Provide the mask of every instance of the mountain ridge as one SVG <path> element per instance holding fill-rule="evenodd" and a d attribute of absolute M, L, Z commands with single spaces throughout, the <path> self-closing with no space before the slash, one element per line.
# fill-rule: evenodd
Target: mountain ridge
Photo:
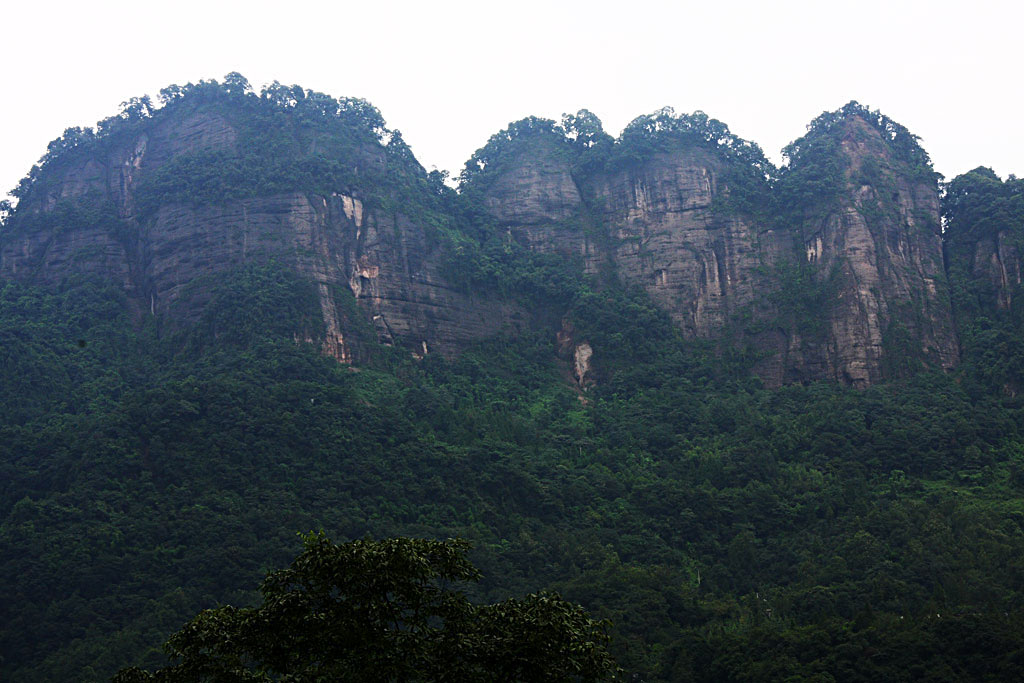
<path fill-rule="evenodd" d="M 295 531 L 322 528 L 340 539 L 405 536 L 469 539 L 484 578 L 475 597 L 491 601 L 540 589 L 555 590 L 612 623 L 614 653 L 630 677 L 653 681 L 828 680 L 1021 680 L 1024 531 L 1024 324 L 1018 253 L 1024 241 L 1024 185 L 980 168 L 941 187 L 909 132 L 860 106 L 824 115 L 789 151 L 792 165 L 775 170 L 756 149 L 704 115 L 660 111 L 640 118 L 617 143 L 589 113 L 514 123 L 474 156 L 459 193 L 423 168 L 370 105 L 276 85 L 258 96 L 236 80 L 169 90 L 161 110 L 135 101 L 99 135 L 72 130 L 22 188 L 22 204 L 0 229 L 0 416 L 0 595 L 0 678 L 25 681 L 106 680 L 122 666 L 165 666 L 156 645 L 204 607 L 251 604 L 259 577 L 294 556 Z M 943 346 L 951 328 L 959 345 L 958 367 L 943 371 Z M 936 270 L 937 206 L 945 223 L 944 268 Z"/>
<path fill-rule="evenodd" d="M 57 286 L 71 274 L 98 276 L 123 285 L 140 310 L 196 318 L 203 296 L 191 307 L 180 302 L 188 285 L 225 268 L 262 259 L 284 259 L 318 286 L 324 330 L 315 334 L 326 353 L 348 363 L 369 353 L 345 340 L 357 337 L 351 308 L 335 299 L 352 296 L 379 343 L 401 346 L 417 356 L 436 351 L 451 356 L 475 340 L 528 329 L 537 319 L 558 320 L 567 316 L 565 301 L 523 301 L 521 284 L 504 282 L 484 245 L 502 239 L 533 256 L 561 259 L 565 270 L 598 286 L 637 287 L 671 318 L 684 337 L 744 344 L 762 357 L 753 370 L 770 386 L 826 379 L 862 387 L 901 375 L 912 365 L 954 368 L 960 356 L 943 256 L 937 177 L 913 134 L 889 119 L 854 102 L 809 124 L 808 134 L 785 149 L 789 165 L 776 170 L 754 143 L 733 136 L 724 124 L 701 113 L 677 115 L 669 108 L 637 118 L 614 140 L 586 109 L 556 122 L 529 117 L 496 135 L 468 161 L 456 194 L 443 185 L 443 173 L 425 173 L 401 138 L 369 103 L 273 84 L 257 96 L 237 73 L 217 82 L 164 89 L 161 109 L 138 97 L 93 131 L 70 128 L 18 188 L 19 205 L 0 233 L 0 278 Z M 802 312 L 806 296 L 818 299 L 815 317 Z M 892 361 L 894 344 L 912 363 Z"/>

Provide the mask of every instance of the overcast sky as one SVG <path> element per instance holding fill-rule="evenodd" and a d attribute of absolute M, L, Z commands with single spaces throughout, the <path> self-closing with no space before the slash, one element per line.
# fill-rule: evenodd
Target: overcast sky
<path fill-rule="evenodd" d="M 1002 175 L 1024 175 L 1024 96 L 1020 32 L 1024 26 L 1024 4 L 1007 1 L 805 1 L 605 2 L 472 2 L 304 1 L 53 2 L 35 0 L 0 9 L 0 60 L 5 94 L 0 121 L 0 194 L 14 186 L 66 126 L 94 124 L 131 96 L 156 93 L 161 87 L 240 71 L 257 87 L 274 79 L 340 96 L 366 97 L 381 110 L 390 127 L 399 129 L 424 166 L 458 171 L 470 154 L 510 121 L 530 115 L 558 118 L 562 112 L 590 108 L 615 135 L 634 117 L 669 104 L 682 113 L 700 109 L 728 124 L 734 133 L 757 142 L 776 163 L 781 147 L 802 134 L 811 118 L 854 99 L 886 113 L 921 137 L 938 170 L 949 178 L 983 164 Z"/>

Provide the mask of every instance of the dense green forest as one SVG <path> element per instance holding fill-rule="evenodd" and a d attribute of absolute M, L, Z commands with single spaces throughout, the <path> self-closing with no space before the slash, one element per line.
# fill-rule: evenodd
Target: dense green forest
<path fill-rule="evenodd" d="M 469 595 L 485 602 L 551 589 L 612 624 L 612 651 L 627 674 L 649 681 L 1007 681 L 1024 679 L 1024 296 L 1019 293 L 1004 308 L 972 269 L 965 245 L 976 232 L 1008 230 L 1024 245 L 1023 182 L 981 169 L 951 181 L 945 192 L 946 247 L 963 359 L 951 374 L 928 369 L 860 391 L 825 382 L 768 389 L 750 372 L 757 355 L 745 348 L 685 339 L 648 297 L 547 255 L 533 254 L 490 233 L 470 190 L 459 194 L 417 165 L 397 134 L 365 102 L 325 100 L 275 84 L 258 97 L 239 81 L 166 90 L 161 110 L 136 100 L 102 132 L 70 131 L 18 190 L 24 205 L 46 191 L 48 162 L 57 166 L 176 106 L 223 106 L 226 97 L 249 103 L 256 134 L 280 153 L 182 157 L 145 182 L 136 201 L 144 214 L 169 198 L 205 203 L 287 188 L 359 186 L 369 203 L 412 202 L 467 288 L 486 281 L 512 298 L 560 310 L 594 348 L 599 381 L 584 392 L 571 381 L 550 328 L 482 341 L 455 357 L 413 359 L 397 348 L 375 347 L 353 368 L 292 337 L 320 315 L 313 285 L 276 261 L 239 267 L 210 283 L 210 300 L 198 321 L 173 325 L 135 313 L 123 290 L 99 279 L 70 278 L 56 290 L 0 281 L 0 679 L 18 681 L 105 680 L 121 667 L 165 665 L 160 643 L 204 607 L 255 605 L 259 580 L 297 555 L 304 531 L 323 529 L 336 540 L 401 536 L 466 539 L 482 578 Z M 743 162 L 733 197 L 740 207 L 774 182 L 798 197 L 803 179 L 771 168 L 760 151 L 711 118 L 662 111 L 635 121 L 616 147 L 585 110 L 559 123 L 527 120 L 479 150 L 462 179 L 485 182 L 517 140 L 549 135 L 575 163 L 622 164 L 651 145 L 707 144 Z M 358 167 L 328 161 L 358 155 L 370 139 L 410 170 L 381 176 L 370 158 Z M 913 163 L 931 172 L 912 135 L 879 118 Z M 319 168 L 303 163 L 309 129 L 320 131 Z M 1 230 L 30 230 L 39 219 L 13 211 Z M 313 123 L 298 125 L 280 112 L 291 108 Z M 814 136 L 790 154 L 815 155 Z"/>

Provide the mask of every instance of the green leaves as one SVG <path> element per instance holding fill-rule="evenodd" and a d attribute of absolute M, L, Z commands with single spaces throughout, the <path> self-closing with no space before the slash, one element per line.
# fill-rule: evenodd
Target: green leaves
<path fill-rule="evenodd" d="M 331 681 L 604 681 L 615 673 L 615 665 L 607 651 L 606 623 L 592 621 L 581 608 L 551 594 L 537 594 L 492 605 L 475 606 L 448 583 L 478 580 L 480 574 L 465 558 L 470 546 L 463 540 L 438 541 L 407 538 L 332 544 L 322 532 L 304 536 L 304 550 L 287 569 L 270 573 L 261 586 L 262 605 L 243 610 L 229 606 L 204 611 L 168 640 L 165 649 L 175 663 L 151 674 L 138 669 L 125 669 L 114 679 L 118 683 L 141 681 L 256 681 L 260 680 Z"/>

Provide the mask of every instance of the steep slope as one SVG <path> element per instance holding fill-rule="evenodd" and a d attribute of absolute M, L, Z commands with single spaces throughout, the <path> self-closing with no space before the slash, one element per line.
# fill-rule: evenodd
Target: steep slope
<path fill-rule="evenodd" d="M 614 145 L 609 137 L 598 134 L 593 144 L 580 144 L 578 133 L 534 118 L 518 122 L 492 140 L 470 163 L 481 160 L 487 173 L 464 173 L 463 193 L 485 205 L 488 218 L 535 251 L 583 259 L 586 272 L 598 273 L 602 265 L 610 266 L 623 286 L 642 288 L 675 321 L 686 337 L 710 338 L 720 334 L 732 315 L 752 303 L 761 260 L 758 229 L 749 218 L 729 205 L 732 180 L 745 172 L 750 175 L 749 160 L 728 157 L 729 144 L 742 144 L 721 125 L 702 116 L 676 116 L 669 109 L 636 119 Z M 756 160 L 768 164 L 752 145 Z"/>
<path fill-rule="evenodd" d="M 472 340 L 493 335 L 524 317 L 514 307 L 499 301 L 480 302 L 472 293 L 453 289 L 441 275 L 444 262 L 436 232 L 445 220 L 426 176 L 397 135 L 386 130 L 375 109 L 360 101 L 338 101 L 296 88 L 267 91 L 262 96 L 201 86 L 171 95 L 163 109 L 133 111 L 108 124 L 113 130 L 102 136 L 70 135 L 51 148 L 52 157 L 23 192 L 19 209 L 0 237 L 0 277 L 55 287 L 73 278 L 95 276 L 120 283 L 143 310 L 155 315 L 172 312 L 172 321 L 193 321 L 205 305 L 210 278 L 248 263 L 281 261 L 317 284 L 323 320 L 322 329 L 295 330 L 296 336 L 321 343 L 326 352 L 347 363 L 360 351 L 350 343 L 368 323 L 376 333 L 363 341 L 402 344 L 421 356 L 431 351 L 452 354 Z M 345 303 L 354 297 L 358 310 Z"/>
<path fill-rule="evenodd" d="M 949 185 L 944 203 L 944 210 L 948 223 L 946 235 L 947 255 L 949 272 L 965 284 L 974 284 L 974 291 L 963 295 L 973 294 L 977 299 L 957 302 L 962 306 L 975 310 L 1011 310 L 1024 279 L 1024 253 L 1024 180 L 1014 178 L 1003 183 L 990 168 L 978 168 L 953 180 Z"/>
<path fill-rule="evenodd" d="M 787 149 L 792 163 L 779 174 L 754 145 L 731 134 L 724 125 L 699 113 L 688 116 L 665 110 L 636 119 L 616 142 L 598 135 L 595 142 L 580 146 L 576 130 L 531 118 L 513 125 L 477 154 L 483 171 L 471 166 L 463 181 L 464 195 L 481 197 L 488 218 L 533 250 L 582 258 L 589 273 L 607 266 L 623 286 L 640 288 L 671 317 L 685 338 L 743 341 L 762 355 L 755 370 L 771 385 L 827 379 L 862 387 L 931 366 L 949 369 L 957 363 L 958 351 L 943 264 L 936 177 L 914 137 L 884 116 L 853 103 L 812 123 L 808 135 Z"/>
<path fill-rule="evenodd" d="M 165 316 L 170 324 L 193 322 L 206 303 L 209 278 L 252 262 L 282 262 L 316 285 L 323 325 L 293 332 L 345 363 L 366 355 L 378 343 L 401 346 L 419 357 L 435 351 L 451 357 L 477 340 L 541 325 L 553 336 L 584 274 L 600 287 L 638 288 L 672 319 L 683 338 L 720 341 L 759 356 L 754 369 L 770 385 L 828 379 L 861 387 L 931 366 L 952 369 L 959 354 L 943 265 L 936 177 L 914 136 L 887 118 L 855 103 L 813 121 L 806 136 L 787 148 L 790 163 L 780 173 L 757 148 L 704 114 L 678 115 L 668 109 L 635 119 L 615 141 L 587 111 L 556 123 L 532 117 L 512 124 L 473 156 L 463 174 L 458 198 L 422 168 L 369 104 L 276 85 L 257 96 L 238 80 L 224 86 L 209 83 L 164 91 L 165 106 L 154 111 L 145 100 L 132 100 L 121 115 L 102 123 L 100 133 L 70 129 L 20 188 L 21 204 L 0 235 L 0 277 L 58 288 L 74 278 L 97 277 L 121 285 L 140 314 Z M 1011 247 L 985 242 L 1000 271 L 991 277 L 1020 278 Z M 548 260 L 529 264 L 517 249 Z M 523 291 L 539 291 L 523 306 Z"/>
<path fill-rule="evenodd" d="M 817 281 L 829 284 L 831 298 L 825 316 L 825 333 L 799 342 L 795 367 L 824 369 L 807 373 L 811 377 L 825 376 L 860 387 L 912 370 L 923 363 L 949 369 L 957 363 L 958 353 L 943 262 L 937 181 L 926 155 L 905 128 L 853 102 L 837 112 L 822 115 L 810 126 L 809 134 L 786 149 L 791 163 L 779 184 L 779 201 L 791 208 L 788 218 L 798 226 L 803 259 L 815 272 Z"/>
<path fill-rule="evenodd" d="M 970 358 L 966 370 L 969 377 L 1014 397 L 1024 391 L 1024 304 L 1021 285 L 1024 280 L 1024 181 L 1012 177 L 1004 182 L 990 169 L 979 168 L 953 179 L 943 199 L 943 212 L 946 220 L 945 247 L 956 318 L 965 356 Z"/>
<path fill-rule="evenodd" d="M 736 313 L 753 303 L 762 264 L 758 227 L 740 213 L 718 210 L 727 183 L 722 177 L 726 171 L 723 161 L 710 152 L 693 146 L 649 155 L 640 162 L 603 171 L 587 179 L 588 195 L 611 239 L 610 255 L 624 284 L 642 287 L 663 310 L 667 311 L 686 337 L 713 338 L 720 335 Z"/>
<path fill-rule="evenodd" d="M 549 120 L 530 117 L 510 124 L 508 128 L 492 136 L 486 145 L 475 152 L 461 175 L 460 202 L 469 217 L 468 230 L 511 240 L 536 254 L 561 257 L 570 266 L 578 266 L 588 273 L 596 273 L 605 256 L 579 187 L 574 167 L 579 158 L 579 150 L 573 148 L 561 127 Z"/>

